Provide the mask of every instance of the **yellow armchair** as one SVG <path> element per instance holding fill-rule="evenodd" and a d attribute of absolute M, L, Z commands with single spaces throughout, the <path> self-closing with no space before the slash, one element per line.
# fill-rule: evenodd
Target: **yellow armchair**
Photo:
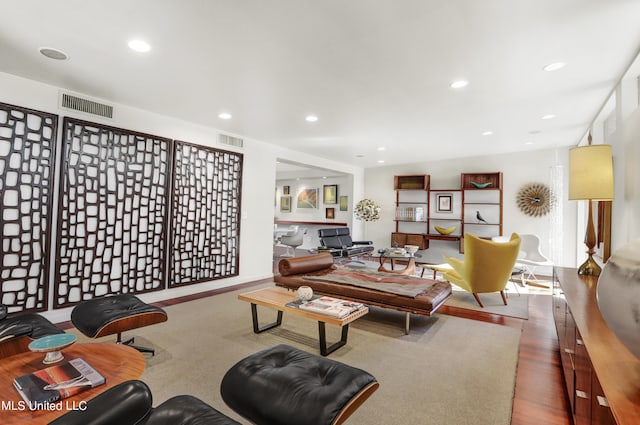
<path fill-rule="evenodd" d="M 478 295 L 479 293 L 500 292 L 505 305 L 507 305 L 507 300 L 504 293 L 505 286 L 510 278 L 514 266 L 519 253 L 520 238 L 516 233 L 512 234 L 508 242 L 495 242 L 479 238 L 467 232 L 464 237 L 464 261 L 451 257 L 445 256 L 445 260 L 452 266 L 453 270 L 446 272 L 443 277 L 450 282 L 472 293 L 480 306 L 484 307 Z"/>

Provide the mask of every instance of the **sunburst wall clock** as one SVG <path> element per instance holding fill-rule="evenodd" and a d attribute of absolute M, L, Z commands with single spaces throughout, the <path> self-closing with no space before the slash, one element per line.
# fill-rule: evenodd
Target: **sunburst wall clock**
<path fill-rule="evenodd" d="M 550 188 L 546 185 L 542 183 L 529 183 L 520 188 L 517 194 L 517 205 L 524 214 L 534 217 L 540 217 L 549 213 L 553 202 L 553 197 Z"/>

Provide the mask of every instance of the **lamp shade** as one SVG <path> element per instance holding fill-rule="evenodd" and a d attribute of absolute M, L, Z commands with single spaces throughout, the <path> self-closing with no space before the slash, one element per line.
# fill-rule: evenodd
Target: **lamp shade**
<path fill-rule="evenodd" d="M 613 167 L 612 150 L 611 145 L 599 144 L 572 148 L 569 152 L 569 200 L 610 200 L 614 199 Z"/>

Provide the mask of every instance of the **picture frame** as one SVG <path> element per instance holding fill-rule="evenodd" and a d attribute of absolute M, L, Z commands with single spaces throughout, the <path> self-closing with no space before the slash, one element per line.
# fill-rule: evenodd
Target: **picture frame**
<path fill-rule="evenodd" d="M 283 188 L 283 195 L 289 195 L 290 193 L 290 186 L 288 185 L 284 185 Z"/>
<path fill-rule="evenodd" d="M 291 196 L 281 196 L 280 199 L 280 211 L 283 212 L 291 212 Z"/>
<path fill-rule="evenodd" d="M 330 208 L 326 208 L 325 213 L 325 218 L 328 219 L 334 219 L 335 217 L 335 208 L 331 207 Z"/>
<path fill-rule="evenodd" d="M 338 185 L 324 185 L 323 188 L 323 203 L 326 204 L 336 204 L 338 203 L 337 198 L 337 193 Z"/>
<path fill-rule="evenodd" d="M 453 213 L 453 195 L 449 193 L 450 194 L 436 194 L 436 212 Z"/>
<path fill-rule="evenodd" d="M 348 196 L 340 196 L 339 199 L 339 210 L 342 211 L 348 211 Z"/>
<path fill-rule="evenodd" d="M 304 208 L 313 209 L 318 208 L 318 189 L 315 188 L 311 189 L 306 189 L 302 188 L 299 192 L 297 196 L 297 202 L 296 204 L 297 208 Z"/>

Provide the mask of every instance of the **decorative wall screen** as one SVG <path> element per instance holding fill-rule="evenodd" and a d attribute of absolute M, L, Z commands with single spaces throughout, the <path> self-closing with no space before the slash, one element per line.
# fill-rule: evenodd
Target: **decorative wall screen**
<path fill-rule="evenodd" d="M 32 110 L 16 106 L 0 103 L 0 281 L 1 302 L 7 305 L 10 312 L 19 311 L 41 311 L 46 309 L 48 304 L 49 262 L 51 238 L 52 186 L 57 128 L 57 115 Z"/>
<path fill-rule="evenodd" d="M 175 163 L 172 199 L 172 250 L 170 286 L 177 286 L 238 275 L 242 170 L 243 158 L 242 154 L 194 145 L 185 142 L 175 141 L 174 159 Z"/>
<path fill-rule="evenodd" d="M 113 293 L 139 293 L 164 289 L 166 277 L 166 229 L 168 209 L 168 190 L 172 140 L 65 117 L 63 124 L 63 149 L 60 178 L 57 257 L 56 262 L 56 289 L 54 304 L 55 308 L 68 306 L 82 300 Z"/>

